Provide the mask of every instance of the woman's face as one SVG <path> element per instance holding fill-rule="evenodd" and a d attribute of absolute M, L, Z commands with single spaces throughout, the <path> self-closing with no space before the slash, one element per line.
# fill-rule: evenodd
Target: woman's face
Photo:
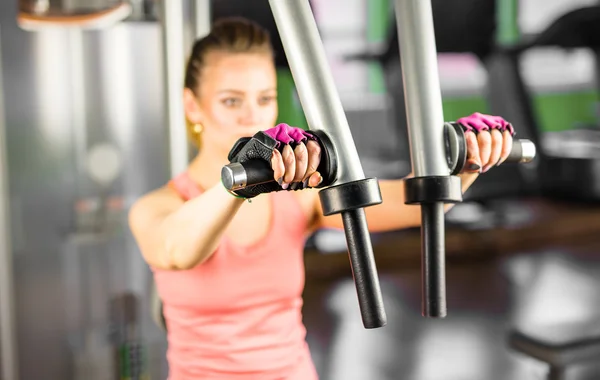
<path fill-rule="evenodd" d="M 191 91 L 187 90 L 185 98 L 187 118 L 193 123 L 200 123 L 204 128 L 202 135 L 202 145 L 211 144 L 213 148 L 217 148 L 228 152 L 239 138 L 252 136 L 259 131 L 274 127 L 278 113 L 276 85 L 276 71 L 272 58 L 266 54 L 252 53 L 240 53 L 236 54 L 221 52 L 212 52 L 207 55 L 197 91 L 198 96 L 194 97 Z"/>

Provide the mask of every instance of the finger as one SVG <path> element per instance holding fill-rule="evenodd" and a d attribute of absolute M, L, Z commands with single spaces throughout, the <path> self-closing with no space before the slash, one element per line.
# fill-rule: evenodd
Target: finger
<path fill-rule="evenodd" d="M 306 143 L 308 154 L 308 161 L 307 170 L 305 174 L 304 179 L 309 178 L 312 174 L 316 172 L 321 160 L 321 149 L 320 145 L 315 141 L 311 140 Z"/>
<path fill-rule="evenodd" d="M 501 126 L 499 127 L 504 127 L 508 124 L 509 124 L 505 119 L 499 116 L 492 116 L 491 119 L 495 124 Z M 495 127 L 494 125 L 493 127 Z"/>
<path fill-rule="evenodd" d="M 508 131 L 503 132 L 503 141 L 500 160 L 499 161 L 497 165 L 501 165 L 508 157 L 512 149 L 513 142 L 513 138 L 510 133 L 510 131 L 506 130 Z"/>
<path fill-rule="evenodd" d="M 466 132 L 465 137 L 467 149 L 467 161 L 463 171 L 472 172 L 480 172 L 482 165 L 480 159 L 478 142 L 475 133 L 471 132 Z"/>
<path fill-rule="evenodd" d="M 475 119 L 474 120 L 470 120 L 468 124 L 476 130 L 480 132 L 488 131 L 490 128 L 483 120 L 479 120 Z"/>
<path fill-rule="evenodd" d="M 477 136 L 479 151 L 479 155 L 481 164 L 483 169 L 489 162 L 491 151 L 491 134 L 488 132 L 480 132 Z"/>
<path fill-rule="evenodd" d="M 271 162 L 271 166 L 274 172 L 274 179 L 279 182 L 280 186 L 282 184 L 283 178 L 285 172 L 285 168 L 283 160 L 281 153 L 277 150 L 274 150 L 272 155 Z"/>
<path fill-rule="evenodd" d="M 483 167 L 482 172 L 484 173 L 488 171 L 491 167 L 496 165 L 500 160 L 503 144 L 502 132 L 494 128 L 490 133 L 491 141 L 491 151 L 488 163 Z"/>
<path fill-rule="evenodd" d="M 307 170 L 308 162 L 308 152 L 306 146 L 301 141 L 294 150 L 296 166 L 295 169 L 295 173 L 294 177 L 293 182 L 302 182 L 305 176 Z"/>
<path fill-rule="evenodd" d="M 292 149 L 289 145 L 285 145 L 282 151 L 283 163 L 284 161 L 285 170 L 283 178 L 283 182 L 282 186 L 286 189 L 293 180 L 295 175 L 295 170 L 296 166 L 295 161 L 295 157 L 294 153 Z"/>
<path fill-rule="evenodd" d="M 315 172 L 309 177 L 308 182 L 308 187 L 315 187 L 319 185 L 323 180 L 323 179 L 319 172 Z"/>

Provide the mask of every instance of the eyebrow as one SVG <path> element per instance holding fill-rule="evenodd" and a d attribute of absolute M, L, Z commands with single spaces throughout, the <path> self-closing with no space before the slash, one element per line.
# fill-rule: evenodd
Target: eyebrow
<path fill-rule="evenodd" d="M 234 93 L 242 95 L 244 94 L 244 92 L 239 90 L 229 89 L 226 89 L 218 91 L 218 93 Z M 276 88 L 269 88 L 259 91 L 262 93 L 267 92 L 276 91 Z"/>

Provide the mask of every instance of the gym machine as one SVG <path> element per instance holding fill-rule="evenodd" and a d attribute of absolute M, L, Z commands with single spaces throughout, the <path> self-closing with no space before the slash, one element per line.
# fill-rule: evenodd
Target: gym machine
<path fill-rule="evenodd" d="M 386 326 L 386 316 L 364 208 L 383 203 L 378 183 L 375 178 L 365 178 L 361 164 L 333 78 L 329 69 L 324 50 L 308 0 L 270 0 L 270 4 L 306 117 L 311 131 L 318 135 L 323 143 L 323 157 L 327 158 L 329 171 L 323 174 L 324 180 L 319 194 L 324 215 L 342 214 L 351 265 L 364 328 L 376 328 Z M 430 1 L 416 0 L 395 0 L 405 88 L 411 160 L 414 178 L 406 180 L 406 204 L 421 204 L 422 216 L 422 314 L 427 317 L 444 317 L 446 313 L 445 284 L 444 204 L 462 202 L 460 178 L 454 175 L 461 171 L 466 161 L 466 145 L 462 129 L 444 122 L 431 6 Z M 273 173 L 269 166 L 258 162 L 250 161 L 242 164 L 233 162 L 222 169 L 222 181 L 228 189 L 235 190 L 273 180 Z M 529 162 L 535 157 L 535 145 L 527 140 L 515 140 L 508 162 Z"/>

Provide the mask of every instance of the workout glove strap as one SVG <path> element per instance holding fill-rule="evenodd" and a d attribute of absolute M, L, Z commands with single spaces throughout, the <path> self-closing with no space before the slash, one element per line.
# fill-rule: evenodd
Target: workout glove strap
<path fill-rule="evenodd" d="M 284 124 L 280 124 L 275 127 L 265 131 L 258 132 L 252 137 L 241 138 L 235 143 L 228 156 L 229 161 L 232 163 L 236 162 L 243 163 L 250 160 L 261 159 L 270 163 L 274 149 L 281 151 L 285 145 L 289 145 L 293 148 L 300 143 L 305 143 L 309 140 L 314 140 L 320 142 L 318 138 L 310 132 Z M 274 180 L 271 182 L 251 186 L 235 191 L 235 194 L 245 198 L 252 198 L 262 193 L 266 193 L 284 190 L 279 183 Z M 286 190 L 301 190 L 302 186 L 289 186 Z"/>
<path fill-rule="evenodd" d="M 467 117 L 460 118 L 455 122 L 462 126 L 466 132 L 471 132 L 478 133 L 484 131 L 489 131 L 492 129 L 497 129 L 503 132 L 508 130 L 512 137 L 516 134 L 515 130 L 511 124 L 501 117 L 482 114 L 480 113 L 475 113 Z"/>

